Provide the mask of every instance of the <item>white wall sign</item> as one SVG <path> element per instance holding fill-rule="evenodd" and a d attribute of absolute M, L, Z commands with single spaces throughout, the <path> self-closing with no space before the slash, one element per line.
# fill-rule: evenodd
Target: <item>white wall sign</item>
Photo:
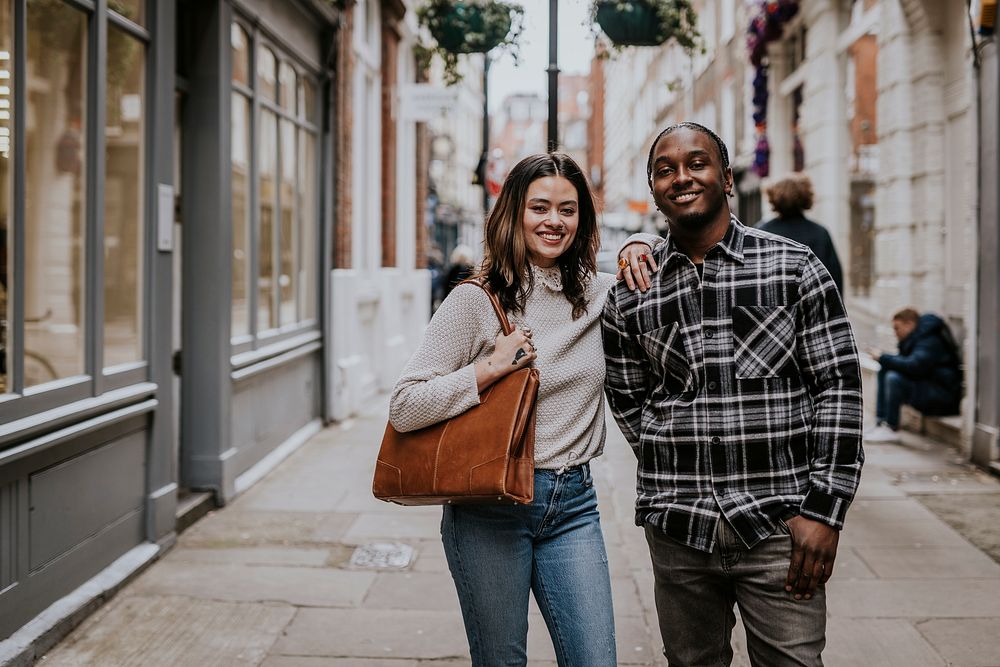
<path fill-rule="evenodd" d="M 439 117 L 447 110 L 457 105 L 458 92 L 457 88 L 452 88 L 430 84 L 419 83 L 402 85 L 400 89 L 400 114 L 403 119 L 421 122 L 429 121 Z"/>
<path fill-rule="evenodd" d="M 174 203 L 174 190 L 172 185 L 166 184 L 158 184 L 157 211 L 157 247 L 159 251 L 169 252 L 173 251 Z"/>

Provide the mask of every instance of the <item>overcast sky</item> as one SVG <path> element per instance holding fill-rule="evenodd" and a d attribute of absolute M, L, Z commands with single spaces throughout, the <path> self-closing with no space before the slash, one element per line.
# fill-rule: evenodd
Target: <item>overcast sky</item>
<path fill-rule="evenodd" d="M 489 93 L 491 112 L 495 112 L 509 94 L 523 92 L 538 92 L 544 99 L 547 95 L 548 31 L 549 0 L 519 0 L 525 9 L 524 28 L 520 41 L 520 66 L 515 67 L 511 55 L 505 54 L 498 61 L 491 64 Z M 561 73 L 575 74 L 588 73 L 593 52 L 593 36 L 590 30 L 589 11 L 592 0 L 557 0 L 559 13 L 558 48 L 558 65 Z"/>

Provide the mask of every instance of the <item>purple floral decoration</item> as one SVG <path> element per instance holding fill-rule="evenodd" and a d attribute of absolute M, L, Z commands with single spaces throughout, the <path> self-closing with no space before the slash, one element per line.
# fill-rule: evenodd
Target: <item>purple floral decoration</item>
<path fill-rule="evenodd" d="M 768 77 L 767 44 L 781 38 L 784 25 L 798 13 L 800 0 L 757 0 L 747 32 L 747 43 L 749 59 L 755 70 L 753 85 L 753 117 L 757 138 L 752 169 L 757 175 L 763 178 L 769 174 L 769 161 L 770 151 L 767 134 Z"/>

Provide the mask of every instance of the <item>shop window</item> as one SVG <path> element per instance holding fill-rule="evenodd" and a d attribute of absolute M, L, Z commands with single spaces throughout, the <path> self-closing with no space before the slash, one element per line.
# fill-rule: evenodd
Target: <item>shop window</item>
<path fill-rule="evenodd" d="M 11 386 L 11 366 L 8 362 L 8 345 L 11 341 L 10 324 L 13 318 L 12 302 L 8 296 L 13 287 L 13 227 L 12 223 L 13 207 L 12 197 L 13 185 L 13 164 L 12 145 L 13 125 L 10 110 L 12 99 L 12 42 L 13 19 L 11 4 L 0 2 L 0 104 L 4 104 L 0 118 L 0 394 L 6 394 Z"/>
<path fill-rule="evenodd" d="M 244 29 L 237 24 L 232 24 L 231 31 L 232 77 L 233 83 L 240 84 L 249 88 L 250 84 L 251 59 L 249 37 Z"/>
<path fill-rule="evenodd" d="M 236 338 L 250 334 L 250 299 L 249 288 L 251 251 L 249 247 L 251 218 L 251 171 L 252 131 L 251 44 L 249 34 L 238 24 L 231 25 L 231 50 L 233 91 L 231 101 L 231 197 L 232 235 L 232 296 L 231 335 Z"/>
<path fill-rule="evenodd" d="M 113 25 L 108 28 L 108 58 L 106 103 L 104 209 L 104 366 L 110 367 L 142 360 L 144 335 L 143 285 L 144 211 L 145 56 L 143 43 Z"/>
<path fill-rule="evenodd" d="M 278 321 L 275 306 L 275 278 L 274 245 L 277 189 L 277 118 L 272 111 L 262 110 L 260 116 L 260 127 L 256 137 L 258 144 L 258 195 L 259 199 L 258 290 L 257 327 L 259 332 L 278 327 Z"/>
<path fill-rule="evenodd" d="M 868 297 L 874 281 L 875 197 L 875 181 L 858 178 L 852 182 L 850 205 L 851 209 L 849 242 L 851 255 L 849 265 L 851 291 L 855 296 Z"/>
<path fill-rule="evenodd" d="M 13 419 L 88 397 L 145 377 L 147 254 L 147 61 L 146 0 L 109 0 L 106 10 L 70 0 L 0 0 L 0 393 L 20 396 L 0 403 L 0 420 Z M 106 37 L 104 58 L 92 59 L 94 31 L 103 22 Z M 15 30 L 15 7 L 24 19 L 22 33 Z M 98 107 L 105 115 L 100 127 L 93 123 Z M 95 93 L 100 82 L 107 86 L 102 96 Z"/>
<path fill-rule="evenodd" d="M 233 66 L 232 207 L 234 231 L 233 266 L 233 341 L 238 345 L 242 336 L 270 335 L 315 324 L 318 298 L 319 218 L 317 121 L 319 114 L 317 88 L 314 80 L 294 61 L 236 23 L 233 27 Z M 252 88 L 245 84 L 239 71 L 250 52 L 254 52 L 256 77 Z"/>
<path fill-rule="evenodd" d="M 231 212 L 233 224 L 232 289 L 232 337 L 244 336 L 250 332 L 249 297 L 248 289 L 250 252 L 248 247 L 251 206 L 250 197 L 251 108 L 249 98 L 238 92 L 232 92 L 232 103 L 231 147 L 232 153 L 231 180 Z"/>
<path fill-rule="evenodd" d="M 277 95 L 277 63 L 275 55 L 269 48 L 260 49 L 257 61 L 258 91 L 261 97 L 272 102 L 276 101 Z"/>
<path fill-rule="evenodd" d="M 27 75 L 31 83 L 25 102 L 24 248 L 21 260 L 24 270 L 23 297 L 23 387 L 28 388 L 50 381 L 85 374 L 86 321 L 88 309 L 85 274 L 87 194 L 86 190 L 88 81 L 87 58 L 88 44 L 87 15 L 64 2 L 27 2 Z"/>
<path fill-rule="evenodd" d="M 800 125 L 802 116 L 801 111 L 803 100 L 803 86 L 796 87 L 791 95 L 792 109 L 792 123 L 791 127 L 792 147 L 792 159 L 793 171 L 800 172 L 804 171 L 806 165 Z"/>

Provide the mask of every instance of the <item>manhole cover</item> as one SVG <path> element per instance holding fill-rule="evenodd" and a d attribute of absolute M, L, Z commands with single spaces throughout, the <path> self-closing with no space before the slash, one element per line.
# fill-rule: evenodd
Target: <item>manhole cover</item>
<path fill-rule="evenodd" d="M 409 565 L 413 557 L 413 547 L 400 543 L 369 543 L 357 547 L 351 556 L 350 565 L 357 568 L 376 569 L 402 569 Z"/>

